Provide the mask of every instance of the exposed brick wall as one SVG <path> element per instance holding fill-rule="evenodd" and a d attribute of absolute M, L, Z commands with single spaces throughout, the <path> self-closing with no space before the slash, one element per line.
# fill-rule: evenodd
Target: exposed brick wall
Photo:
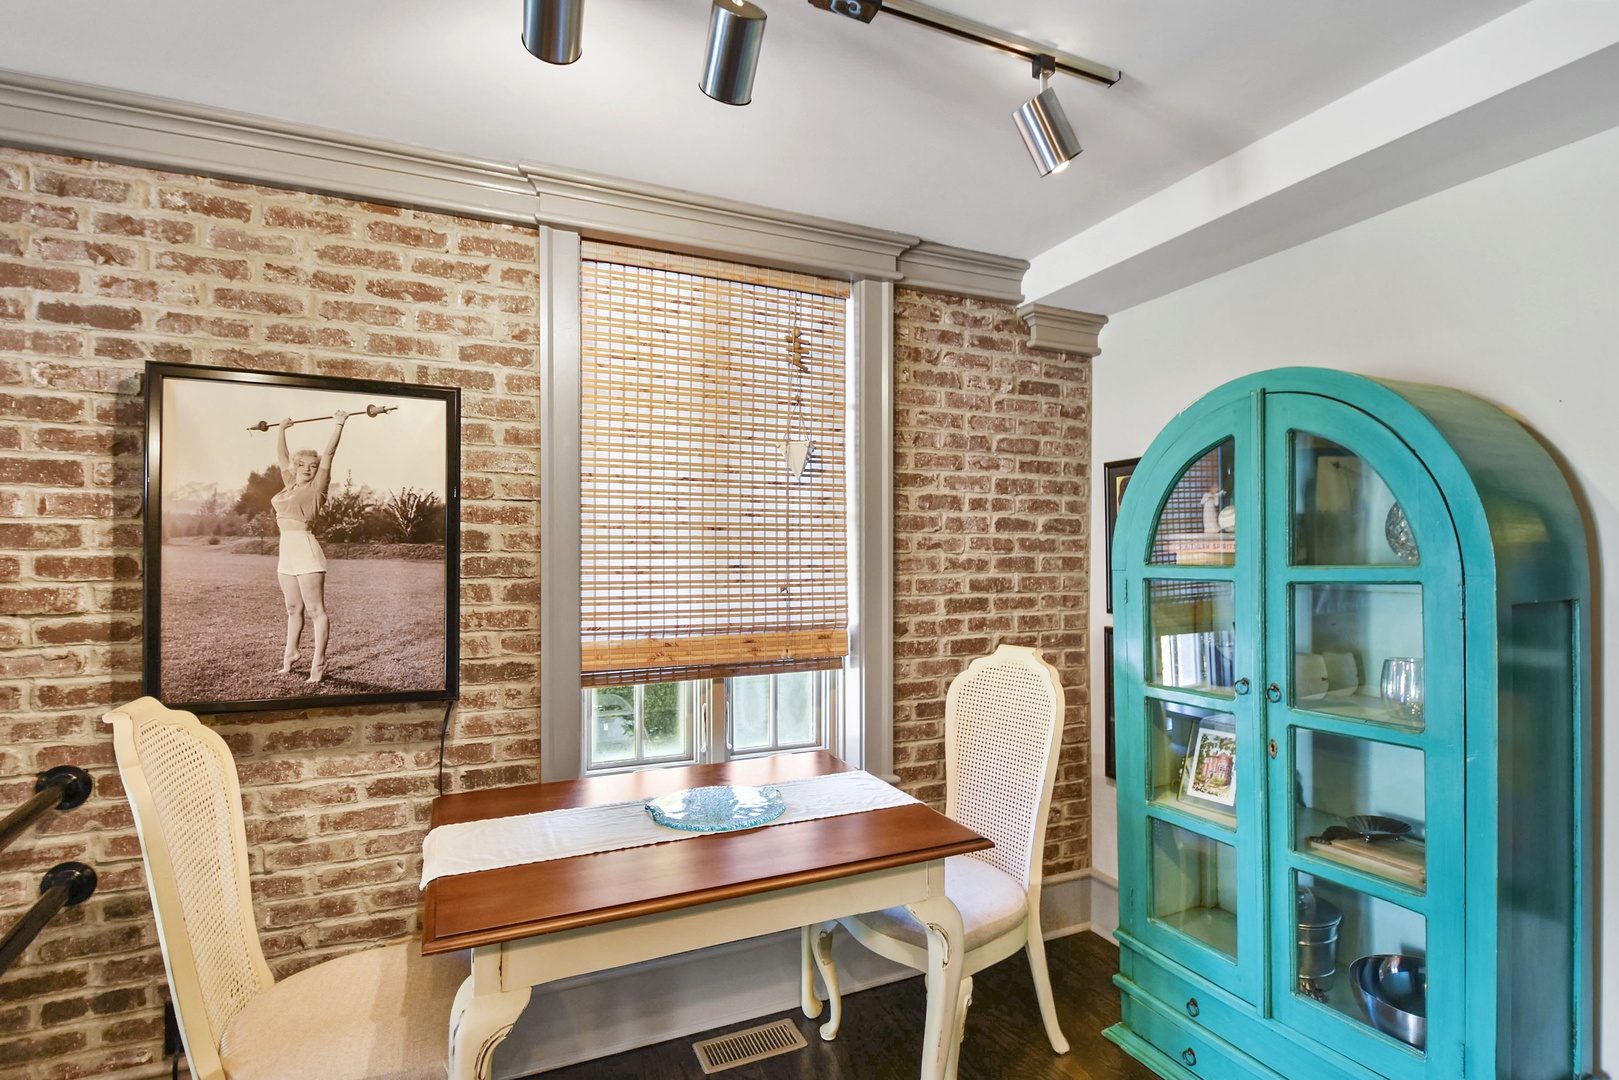
<path fill-rule="evenodd" d="M 1003 643 L 1037 646 L 1061 674 L 1067 713 L 1044 859 L 1048 875 L 1076 870 L 1090 865 L 1088 593 L 1090 363 L 1084 359 L 1029 349 L 1026 326 L 1009 305 L 900 289 L 895 299 L 895 768 L 904 786 L 919 798 L 943 803 L 943 707 L 949 681 L 971 661 Z"/>
<path fill-rule="evenodd" d="M 50 819 L 0 857 L 0 919 L 10 920 L 33 899 L 42 869 L 71 858 L 95 865 L 101 888 L 84 906 L 63 911 L 0 985 L 0 1074 L 25 1080 L 93 1075 L 159 1060 L 163 972 L 135 839 L 99 713 L 139 693 L 143 362 L 148 359 L 463 387 L 462 694 L 450 746 L 451 784 L 472 787 L 535 780 L 538 760 L 538 509 L 537 246 L 533 229 L 0 148 L 0 813 L 27 798 L 37 771 L 66 762 L 91 768 L 98 788 L 90 803 Z M 277 974 L 415 927 L 420 843 L 436 776 L 441 705 L 222 717 L 213 721 L 239 758 L 261 939 Z"/>
<path fill-rule="evenodd" d="M 535 780 L 538 762 L 537 243 L 532 229 L 0 148 L 0 812 L 26 799 L 37 771 L 66 762 L 91 768 L 98 791 L 84 807 L 52 818 L 0 856 L 0 919 L 30 903 L 43 868 L 73 858 L 94 864 L 102 878 L 94 899 L 59 916 L 0 985 L 0 1075 L 25 1080 L 158 1071 L 163 975 L 137 847 L 99 713 L 139 692 L 143 361 L 156 359 L 463 387 L 461 699 L 449 742 L 449 786 L 467 788 Z M 898 438 L 896 767 L 911 791 L 938 801 L 944 686 L 967 661 L 1003 640 L 1043 646 L 1068 687 L 1069 715 L 1046 861 L 1049 873 L 1087 866 L 1085 558 L 1089 365 L 1024 348 L 1026 329 L 1007 306 L 901 291 L 897 304 Z M 420 843 L 436 778 L 440 708 L 425 705 L 208 718 L 238 755 L 262 943 L 278 975 L 416 926 Z"/>

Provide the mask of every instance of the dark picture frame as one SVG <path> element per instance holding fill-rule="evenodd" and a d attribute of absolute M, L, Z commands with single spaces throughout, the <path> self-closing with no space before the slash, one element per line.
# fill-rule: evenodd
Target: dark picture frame
<path fill-rule="evenodd" d="M 1114 628 L 1110 626 L 1103 628 L 1104 711 L 1104 775 L 1110 779 L 1117 779 L 1116 747 L 1114 656 Z"/>
<path fill-rule="evenodd" d="M 1106 611 L 1111 614 L 1113 609 L 1111 568 L 1113 563 L 1114 532 L 1122 499 L 1131 477 L 1140 460 L 1140 457 L 1104 463 L 1105 585 Z"/>
<path fill-rule="evenodd" d="M 459 685 L 460 393 L 456 388 L 151 362 L 147 364 L 144 480 L 143 689 L 166 704 L 206 713 L 273 710 L 456 699 Z M 283 464 L 277 443 L 285 437 L 288 461 L 311 463 L 296 500 L 291 482 L 301 475 Z M 314 670 L 321 611 L 328 633 L 321 671 Z M 316 498 L 321 470 L 328 474 L 323 498 Z"/>

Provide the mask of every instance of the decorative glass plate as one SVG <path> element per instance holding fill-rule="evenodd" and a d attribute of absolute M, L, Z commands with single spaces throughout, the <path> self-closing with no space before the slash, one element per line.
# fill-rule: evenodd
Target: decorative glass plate
<path fill-rule="evenodd" d="M 785 811 L 785 805 L 778 788 L 771 786 L 708 786 L 673 792 L 647 801 L 644 805 L 654 821 L 661 826 L 693 832 L 715 832 L 739 830 L 767 824 L 779 818 Z"/>

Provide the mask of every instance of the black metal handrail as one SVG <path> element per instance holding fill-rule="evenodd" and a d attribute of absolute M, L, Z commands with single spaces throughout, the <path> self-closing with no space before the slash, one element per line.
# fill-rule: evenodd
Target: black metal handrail
<path fill-rule="evenodd" d="M 67 810 L 81 805 L 92 792 L 93 782 L 88 773 L 75 766 L 57 766 L 39 775 L 33 796 L 0 821 L 0 851 L 2 851 L 37 819 L 50 809 Z"/>
<path fill-rule="evenodd" d="M 80 904 L 94 893 L 97 882 L 95 871 L 84 863 L 66 862 L 54 867 L 44 875 L 40 887 L 40 896 L 16 923 L 12 925 L 0 939 L 0 978 L 4 975 L 11 965 L 62 907 Z"/>

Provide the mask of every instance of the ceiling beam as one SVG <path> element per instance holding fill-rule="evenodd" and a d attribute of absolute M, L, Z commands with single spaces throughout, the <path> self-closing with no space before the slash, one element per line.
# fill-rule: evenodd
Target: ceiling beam
<path fill-rule="evenodd" d="M 1318 110 L 1053 247 L 1032 260 L 1023 290 L 1029 302 L 1104 314 L 1125 309 L 1619 124 L 1619 4 L 1533 1 Z"/>

